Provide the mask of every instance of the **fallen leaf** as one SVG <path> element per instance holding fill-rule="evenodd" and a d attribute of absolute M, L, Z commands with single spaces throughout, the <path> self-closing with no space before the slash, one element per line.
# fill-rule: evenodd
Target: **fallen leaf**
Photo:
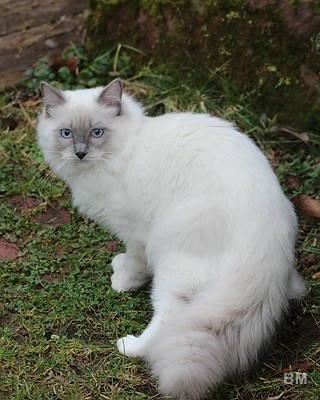
<path fill-rule="evenodd" d="M 304 132 L 305 133 L 298 133 L 294 134 L 296 137 L 305 143 L 308 144 L 308 143 L 310 139 L 308 133 Z"/>
<path fill-rule="evenodd" d="M 291 191 L 298 188 L 300 186 L 301 182 L 299 177 L 295 176 L 287 176 L 285 180 L 285 183 L 289 191 Z"/>
<path fill-rule="evenodd" d="M 276 371 L 272 374 L 273 376 L 282 375 L 286 373 L 302 369 L 306 371 L 312 368 L 312 364 L 308 363 L 299 363 L 301 364 L 297 364 L 291 365 L 282 369 L 278 371 Z"/>
<path fill-rule="evenodd" d="M 311 277 L 314 279 L 320 279 L 320 272 L 318 272 L 316 273 Z"/>
<path fill-rule="evenodd" d="M 117 243 L 114 241 L 107 241 L 105 244 L 106 249 L 111 252 L 113 252 L 117 251 Z"/>
<path fill-rule="evenodd" d="M 305 132 L 301 133 L 296 132 L 293 128 L 285 127 L 279 127 L 278 130 L 278 132 L 282 132 L 290 135 L 302 141 L 303 143 L 308 144 L 310 139 L 308 133 Z"/>
<path fill-rule="evenodd" d="M 320 262 L 320 256 L 318 256 L 314 254 L 308 254 L 304 256 L 302 256 L 298 254 L 298 264 L 301 269 L 306 269 L 316 265 L 316 264 Z"/>
<path fill-rule="evenodd" d="M 268 121 L 267 115 L 264 113 L 260 116 L 259 121 L 260 123 L 265 130 L 267 129 L 267 125 Z"/>
<path fill-rule="evenodd" d="M 59 278 L 57 276 L 50 274 L 46 274 L 41 277 L 41 279 L 42 281 L 47 283 L 51 283 L 59 281 Z"/>
<path fill-rule="evenodd" d="M 41 103 L 41 100 L 39 99 L 29 99 L 23 102 L 23 103 L 25 107 L 30 108 L 35 107 Z"/>
<path fill-rule="evenodd" d="M 0 238 L 0 260 L 9 260 L 13 261 L 13 260 L 17 259 L 19 250 L 19 248 L 16 244 L 12 243 L 9 242 L 2 238 Z"/>
<path fill-rule="evenodd" d="M 77 70 L 78 65 L 79 57 L 77 56 L 66 58 L 62 58 L 60 54 L 55 52 L 52 52 L 50 56 L 48 62 L 49 69 L 50 68 L 58 69 L 62 67 L 67 67 L 70 71 L 75 73 Z"/>
<path fill-rule="evenodd" d="M 264 400 L 278 400 L 282 398 L 285 393 L 286 392 L 283 392 L 279 394 L 279 395 L 271 397 L 268 397 Z"/>
<path fill-rule="evenodd" d="M 276 161 L 277 163 L 276 155 L 273 149 L 269 148 L 267 151 L 267 155 L 269 160 L 273 167 L 276 167 Z"/>
<path fill-rule="evenodd" d="M 53 38 L 49 38 L 45 40 L 44 43 L 47 47 L 52 48 L 56 48 L 58 46 L 58 42 Z"/>
<path fill-rule="evenodd" d="M 320 200 L 315 199 L 310 196 L 304 195 L 298 195 L 292 199 L 292 201 L 296 208 L 302 213 L 308 216 L 315 218 L 320 219 Z"/>

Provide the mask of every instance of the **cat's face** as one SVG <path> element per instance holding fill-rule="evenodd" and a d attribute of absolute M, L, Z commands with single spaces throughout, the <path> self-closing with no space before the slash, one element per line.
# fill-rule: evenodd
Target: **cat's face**
<path fill-rule="evenodd" d="M 100 88 L 71 91 L 61 91 L 45 83 L 41 83 L 41 90 L 44 102 L 44 110 L 39 119 L 38 128 L 39 143 L 45 159 L 59 176 L 64 177 L 65 173 L 70 172 L 75 169 L 82 170 L 86 168 L 102 169 L 108 162 L 108 156 L 112 151 L 112 143 L 110 139 L 115 121 L 121 113 L 121 104 L 122 88 L 120 80 L 116 79 L 105 88 Z"/>

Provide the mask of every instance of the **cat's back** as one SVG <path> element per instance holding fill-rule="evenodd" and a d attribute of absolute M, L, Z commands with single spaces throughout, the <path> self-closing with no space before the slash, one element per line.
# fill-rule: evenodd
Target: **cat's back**
<path fill-rule="evenodd" d="M 206 114 L 181 112 L 182 113 L 170 113 L 155 117 L 147 117 L 143 126 L 143 135 L 147 143 L 149 142 L 151 146 L 155 145 L 166 150 L 177 147 L 186 151 L 195 152 L 200 156 L 207 153 L 217 153 L 220 151 L 227 153 L 231 152 L 234 156 L 239 152 L 235 152 L 236 148 L 241 152 L 252 152 L 260 155 L 261 153 L 250 138 L 246 135 L 242 133 L 230 122 L 217 117 Z"/>
<path fill-rule="evenodd" d="M 235 175 L 243 175 L 248 177 L 257 174 L 273 177 L 273 173 L 265 156 L 252 140 L 246 135 L 240 132 L 232 123 L 217 117 L 206 114 L 194 113 L 171 113 L 156 117 L 146 117 L 142 132 L 142 143 L 141 150 L 145 152 L 146 157 L 152 159 L 158 166 L 157 170 L 173 168 L 179 173 L 188 171 L 196 173 L 199 177 L 204 174 L 207 180 L 212 176 Z"/>
<path fill-rule="evenodd" d="M 145 215 L 160 215 L 160 219 L 167 217 L 170 225 L 174 224 L 182 229 L 176 216 L 185 221 L 186 215 L 192 216 L 198 221 L 205 215 L 207 220 L 210 214 L 218 226 L 228 226 L 237 237 L 242 237 L 244 227 L 252 232 L 251 240 L 260 228 L 256 221 L 273 231 L 277 231 L 278 236 L 292 235 L 295 230 L 296 220 L 292 207 L 283 192 L 267 158 L 251 138 L 240 132 L 230 122 L 204 114 L 174 113 L 158 117 L 146 118 L 141 134 L 141 140 L 133 168 L 130 168 L 129 191 L 132 195 L 130 204 L 136 204 L 136 214 L 143 220 Z M 233 219 L 238 221 L 237 228 L 232 224 L 228 225 Z M 271 218 L 274 224 L 268 224 Z"/>
<path fill-rule="evenodd" d="M 238 131 L 230 122 L 205 114 L 181 113 L 172 113 L 157 117 L 146 117 L 142 127 L 132 163 L 128 168 L 128 185 L 134 197 L 138 196 L 137 204 L 145 200 L 147 209 L 149 204 L 166 204 L 178 202 L 182 199 L 201 198 L 205 203 L 210 198 L 220 198 L 222 203 L 231 202 L 232 206 L 247 207 L 249 196 L 252 202 L 268 203 L 273 204 L 272 196 L 275 202 L 281 202 L 285 201 L 276 177 L 272 170 L 266 157 L 248 136 Z"/>

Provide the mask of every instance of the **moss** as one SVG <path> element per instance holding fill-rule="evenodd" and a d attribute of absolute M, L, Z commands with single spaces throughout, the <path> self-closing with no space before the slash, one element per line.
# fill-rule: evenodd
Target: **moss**
<path fill-rule="evenodd" d="M 314 12 L 315 14 L 319 16 L 320 14 L 320 2 L 319 0 L 315 0 L 314 3 L 314 8 L 313 6 Z"/>
<path fill-rule="evenodd" d="M 299 0 L 289 0 L 289 4 L 291 5 L 293 9 L 297 9 L 299 2 Z"/>
<path fill-rule="evenodd" d="M 199 75 L 199 81 L 206 79 L 209 73 L 223 67 L 224 71 L 242 92 L 259 87 L 261 94 L 260 106 L 273 117 L 276 113 L 280 121 L 305 128 L 308 119 L 312 113 L 320 111 L 316 94 L 308 92 L 306 97 L 301 79 L 301 65 L 307 64 L 312 69 L 320 65 L 320 55 L 313 50 L 318 48 L 318 36 L 314 35 L 312 40 L 298 40 L 288 31 L 281 12 L 272 4 L 261 9 L 254 9 L 241 0 L 206 0 L 202 1 L 180 0 L 173 2 L 169 0 L 133 0 L 129 1 L 119 0 L 91 0 L 91 11 L 88 21 L 89 47 L 95 51 L 117 43 L 124 43 L 140 49 L 148 55 L 144 58 L 140 55 L 134 55 L 138 66 L 147 63 L 152 59 L 156 64 L 170 64 L 172 68 L 179 68 L 181 75 L 192 69 Z M 295 7 L 297 2 L 293 1 L 291 6 Z"/>

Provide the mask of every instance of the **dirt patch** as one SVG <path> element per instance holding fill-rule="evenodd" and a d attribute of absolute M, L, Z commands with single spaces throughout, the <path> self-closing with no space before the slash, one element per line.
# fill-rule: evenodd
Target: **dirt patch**
<path fill-rule="evenodd" d="M 39 216 L 35 218 L 35 222 L 40 223 L 51 225 L 67 224 L 71 223 L 71 214 L 66 209 L 59 207 L 55 208 L 49 207 L 46 211 L 42 212 Z"/>
<path fill-rule="evenodd" d="M 19 248 L 16 244 L 12 243 L 9 242 L 2 238 L 0 238 L 0 260 L 10 260 L 12 261 L 18 258 Z"/>
<path fill-rule="evenodd" d="M 15 210 L 17 213 L 17 211 L 23 213 L 33 210 L 34 208 L 40 204 L 40 200 L 34 197 L 28 197 L 21 195 L 12 195 L 14 196 L 7 197 L 6 200 L 11 203 Z"/>
<path fill-rule="evenodd" d="M 19 120 L 15 118 L 11 117 L 7 117 L 1 114 L 0 115 L 0 129 L 7 129 L 10 131 L 16 129 L 19 124 Z"/>

